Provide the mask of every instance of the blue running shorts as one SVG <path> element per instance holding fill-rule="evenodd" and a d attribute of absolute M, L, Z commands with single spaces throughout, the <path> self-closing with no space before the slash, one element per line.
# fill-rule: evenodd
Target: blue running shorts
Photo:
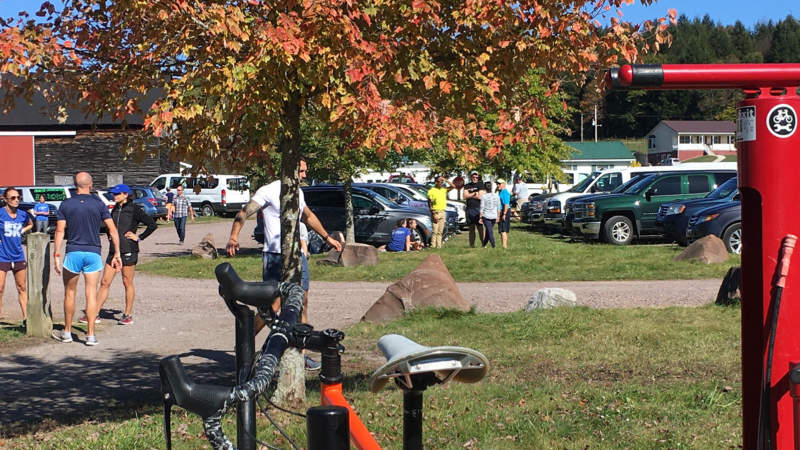
<path fill-rule="evenodd" d="M 65 269 L 75 274 L 84 273 L 92 273 L 102 271 L 104 267 L 103 262 L 100 255 L 92 252 L 74 251 L 66 254 L 63 265 Z"/>

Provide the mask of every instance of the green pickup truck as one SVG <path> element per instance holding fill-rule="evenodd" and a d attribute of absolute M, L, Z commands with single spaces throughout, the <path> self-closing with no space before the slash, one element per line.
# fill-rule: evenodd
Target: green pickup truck
<path fill-rule="evenodd" d="M 671 172 L 647 175 L 623 193 L 582 196 L 573 201 L 567 214 L 569 226 L 574 232 L 590 239 L 601 239 L 616 245 L 627 245 L 636 237 L 660 234 L 656 224 L 657 213 L 662 204 L 677 200 L 703 197 L 725 181 L 735 176 L 737 171 L 726 169 L 691 172 Z"/>

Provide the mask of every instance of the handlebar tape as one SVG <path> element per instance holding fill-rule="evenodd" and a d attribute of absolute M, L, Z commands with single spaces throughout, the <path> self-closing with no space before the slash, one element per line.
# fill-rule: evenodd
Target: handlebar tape
<path fill-rule="evenodd" d="M 791 257 L 798 237 L 792 234 L 788 234 L 783 239 L 780 252 L 780 260 L 776 271 L 777 279 L 775 283 L 776 287 L 784 288 L 786 280 L 789 270 Z"/>

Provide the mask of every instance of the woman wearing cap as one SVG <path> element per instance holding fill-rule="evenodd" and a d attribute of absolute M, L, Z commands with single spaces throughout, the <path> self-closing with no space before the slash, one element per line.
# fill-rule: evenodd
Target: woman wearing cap
<path fill-rule="evenodd" d="M 153 218 L 146 213 L 142 207 L 136 204 L 129 198 L 131 190 L 126 184 L 119 184 L 108 190 L 114 195 L 115 206 L 111 212 L 112 218 L 118 230 L 120 246 L 120 252 L 123 266 L 121 271 L 125 293 L 125 310 L 118 324 L 125 325 L 133 323 L 132 312 L 134 300 L 134 281 L 135 266 L 138 261 L 138 255 L 139 249 L 138 242 L 146 238 L 156 230 L 157 226 Z M 116 272 L 111 265 L 113 254 L 109 253 L 103 273 L 101 285 L 98 292 L 98 311 L 100 311 L 108 296 L 110 286 L 115 276 Z M 138 236 L 136 232 L 140 224 L 146 225 L 145 231 Z"/>

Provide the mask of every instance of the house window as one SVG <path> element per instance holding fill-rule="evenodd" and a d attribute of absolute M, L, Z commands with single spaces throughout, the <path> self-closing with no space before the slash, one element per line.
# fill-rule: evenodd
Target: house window
<path fill-rule="evenodd" d="M 648 148 L 652 149 L 656 148 L 656 139 L 655 135 L 650 135 L 648 138 Z"/>
<path fill-rule="evenodd" d="M 55 175 L 54 178 L 54 184 L 57 185 L 72 185 L 74 184 L 74 180 L 72 175 Z"/>
<path fill-rule="evenodd" d="M 691 136 L 687 135 L 681 135 L 679 139 L 680 139 L 680 144 L 690 144 L 691 142 Z"/>
<path fill-rule="evenodd" d="M 716 144 L 721 144 L 722 142 L 722 136 L 713 136 L 713 143 Z"/>
<path fill-rule="evenodd" d="M 121 172 L 111 172 L 107 173 L 107 181 L 106 186 L 110 186 L 108 187 L 114 186 L 118 184 L 122 184 L 123 182 L 123 173 Z"/>
<path fill-rule="evenodd" d="M 701 144 L 702 142 L 702 136 L 696 135 L 697 136 L 692 136 L 692 142 L 696 144 Z"/>

